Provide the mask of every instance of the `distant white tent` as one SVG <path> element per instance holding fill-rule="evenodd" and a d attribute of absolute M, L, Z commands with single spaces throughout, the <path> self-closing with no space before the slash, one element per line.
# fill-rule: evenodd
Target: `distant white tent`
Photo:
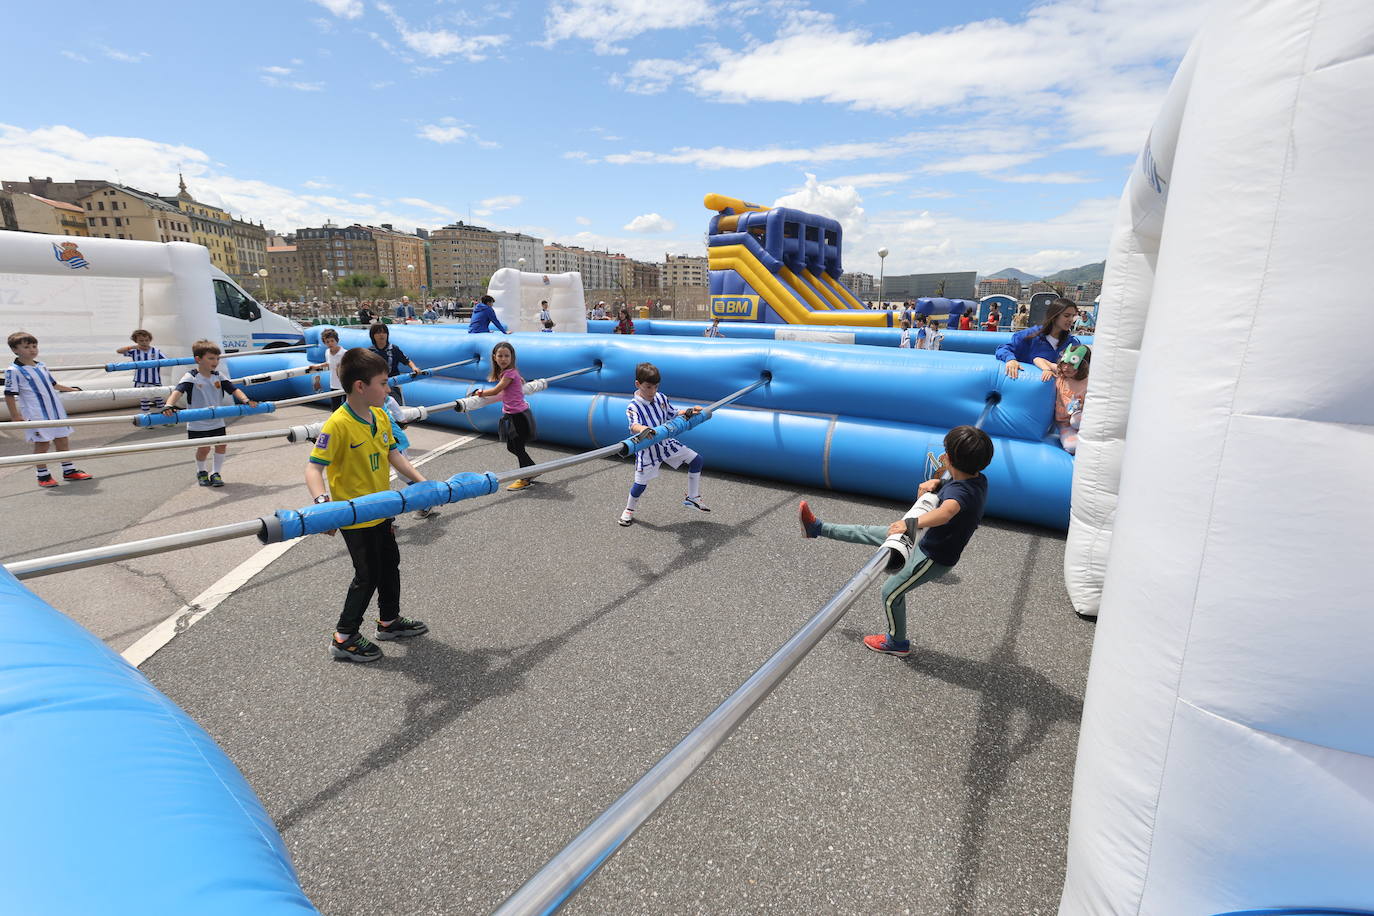
<path fill-rule="evenodd" d="M 555 333 L 585 332 L 587 327 L 586 308 L 580 272 L 553 274 L 529 273 L 510 268 L 502 268 L 493 275 L 488 292 L 495 300 L 494 306 L 498 319 L 512 331 L 541 331 L 542 327 L 538 320 L 541 301 L 548 300 L 550 316 L 555 325 Z"/>

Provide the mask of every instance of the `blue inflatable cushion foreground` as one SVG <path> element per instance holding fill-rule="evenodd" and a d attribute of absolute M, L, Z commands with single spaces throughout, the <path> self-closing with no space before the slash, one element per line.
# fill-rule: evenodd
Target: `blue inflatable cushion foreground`
<path fill-rule="evenodd" d="M 98 639 L 31 593 L 6 571 L 0 569 L 0 608 L 6 621 L 7 649 L 0 658 L 0 778 L 7 789 L 0 848 L 5 878 L 0 905 L 3 913 L 86 916 L 93 914 L 197 914 L 203 916 L 302 914 L 317 912 L 301 890 L 283 842 L 250 786 L 207 733 L 136 670 Z"/>

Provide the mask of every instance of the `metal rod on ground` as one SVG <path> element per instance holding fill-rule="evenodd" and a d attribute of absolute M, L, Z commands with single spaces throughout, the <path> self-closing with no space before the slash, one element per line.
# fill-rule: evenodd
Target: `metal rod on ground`
<path fill-rule="evenodd" d="M 554 912 L 591 877 L 732 733 L 839 621 L 859 596 L 886 573 L 891 551 L 886 546 L 880 547 L 838 593 L 766 662 L 637 782 L 496 910 L 493 916 L 523 916 Z M 991 392 L 975 425 L 980 429 L 1001 397 L 1000 392 Z"/>
<path fill-rule="evenodd" d="M 60 427 L 64 426 L 77 427 L 137 423 L 141 414 L 111 416 L 67 418 L 59 420 L 31 420 L 0 423 L 0 431 Z M 274 403 L 279 409 L 329 397 L 343 396 L 344 392 L 338 388 L 329 391 L 319 392 L 306 396 L 266 403 Z M 177 425 L 174 423 L 164 423 L 159 425 Z"/>
<path fill-rule="evenodd" d="M 6 564 L 5 568 L 18 579 L 25 579 L 195 546 L 244 537 L 256 536 L 263 528 L 262 520 L 256 519 L 222 526 L 128 542 Z"/>
<path fill-rule="evenodd" d="M 278 428 L 276 429 L 194 439 L 147 442 L 121 446 L 115 446 L 16 456 L 0 458 L 0 468 L 29 465 L 44 464 L 54 460 L 63 461 L 72 461 L 143 452 L 149 452 L 183 448 L 196 448 L 228 443 L 285 437 L 292 433 L 293 428 Z"/>
<path fill-rule="evenodd" d="M 888 551 L 879 549 L 847 584 L 755 673 L 601 815 L 495 911 L 495 916 L 519 916 L 550 913 L 559 908 L 672 794 L 716 750 L 836 624 L 861 593 L 883 575 Z"/>

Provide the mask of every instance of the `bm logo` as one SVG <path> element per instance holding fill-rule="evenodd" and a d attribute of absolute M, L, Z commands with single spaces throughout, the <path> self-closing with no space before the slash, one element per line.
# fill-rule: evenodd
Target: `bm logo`
<path fill-rule="evenodd" d="M 712 317 L 717 317 L 723 320 L 757 320 L 760 301 L 759 295 L 719 295 L 711 297 L 710 309 Z"/>

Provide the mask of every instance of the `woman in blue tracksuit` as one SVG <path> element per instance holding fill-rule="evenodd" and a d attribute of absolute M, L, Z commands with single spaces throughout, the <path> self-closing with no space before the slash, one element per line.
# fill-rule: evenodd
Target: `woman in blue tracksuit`
<path fill-rule="evenodd" d="M 502 333 L 509 334 L 509 330 L 497 318 L 494 308 L 494 297 L 485 294 L 474 307 L 468 330 L 468 333 L 486 333 L 490 331 L 490 325 L 495 325 Z"/>
<path fill-rule="evenodd" d="M 1054 377 L 1055 369 L 1064 350 L 1071 345 L 1079 345 L 1080 341 L 1069 333 L 1078 315 L 1077 306 L 1070 300 L 1059 296 L 1049 304 L 1043 325 L 1014 333 L 1012 339 L 998 348 L 995 353 L 996 357 L 1005 363 L 1006 374 L 1012 378 L 1018 378 L 1022 363 L 1031 363 L 1042 370 L 1041 381 L 1047 381 Z"/>

